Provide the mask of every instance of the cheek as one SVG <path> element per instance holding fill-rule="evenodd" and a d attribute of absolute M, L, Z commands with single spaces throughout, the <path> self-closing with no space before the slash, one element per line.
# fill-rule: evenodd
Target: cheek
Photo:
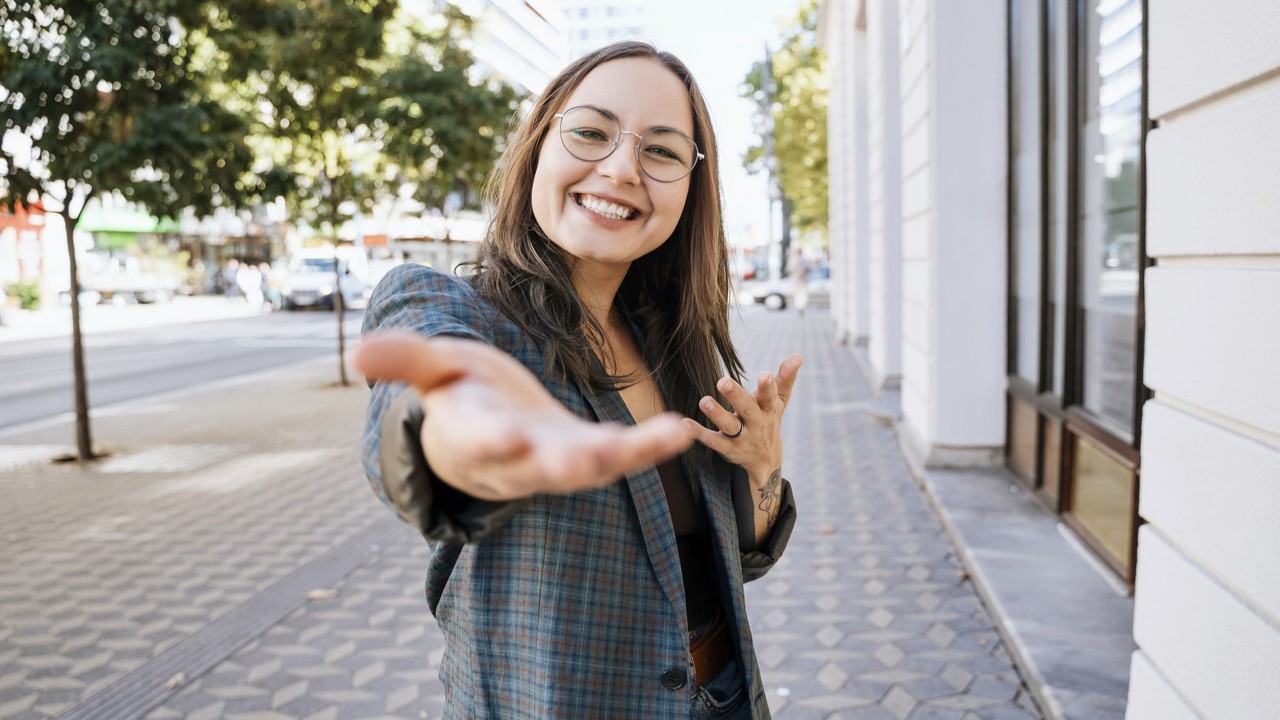
<path fill-rule="evenodd" d="M 544 151 L 540 156 L 534 175 L 531 190 L 531 201 L 533 213 L 536 221 L 545 231 L 551 220 L 551 214 L 555 206 L 555 200 L 560 194 L 554 183 L 553 163 L 548 162 Z"/>
<path fill-rule="evenodd" d="M 682 189 L 669 188 L 669 192 L 663 194 L 661 200 L 664 210 L 663 215 L 664 225 L 669 225 L 669 230 L 674 230 L 683 214 L 690 199 L 690 188 L 686 187 Z"/>

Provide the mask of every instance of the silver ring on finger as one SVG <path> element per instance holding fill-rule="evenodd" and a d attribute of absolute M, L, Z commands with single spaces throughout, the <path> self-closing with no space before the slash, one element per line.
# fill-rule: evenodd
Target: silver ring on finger
<path fill-rule="evenodd" d="M 742 435 L 742 434 L 745 429 L 745 424 L 740 417 L 739 419 L 738 417 L 740 425 L 737 431 L 732 434 L 724 433 L 725 437 L 729 439 L 734 439 Z"/>

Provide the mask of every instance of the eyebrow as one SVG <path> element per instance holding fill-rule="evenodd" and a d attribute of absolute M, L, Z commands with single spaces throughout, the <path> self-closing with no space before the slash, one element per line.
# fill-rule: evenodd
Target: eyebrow
<path fill-rule="evenodd" d="M 644 129 L 643 133 L 647 133 L 655 130 L 662 131 L 673 131 L 691 137 L 693 136 L 678 128 L 667 125 L 657 125 Z M 585 104 L 577 107 L 586 107 L 597 111 L 615 121 L 621 126 L 621 122 L 615 114 L 607 109 L 591 104 Z"/>

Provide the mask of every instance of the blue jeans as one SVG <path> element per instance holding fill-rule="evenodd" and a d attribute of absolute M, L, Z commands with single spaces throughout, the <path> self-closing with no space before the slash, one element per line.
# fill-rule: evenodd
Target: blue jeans
<path fill-rule="evenodd" d="M 735 661 L 730 661 L 715 677 L 705 684 L 694 688 L 690 705 L 689 720 L 750 720 L 752 713 L 741 671 Z"/>

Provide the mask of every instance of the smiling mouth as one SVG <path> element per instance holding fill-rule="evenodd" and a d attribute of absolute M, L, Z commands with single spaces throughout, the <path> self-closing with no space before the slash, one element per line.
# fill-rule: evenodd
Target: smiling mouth
<path fill-rule="evenodd" d="M 594 213 L 613 220 L 631 220 L 640 214 L 638 210 L 624 206 L 587 194 L 578 194 L 573 196 L 578 205 Z"/>

